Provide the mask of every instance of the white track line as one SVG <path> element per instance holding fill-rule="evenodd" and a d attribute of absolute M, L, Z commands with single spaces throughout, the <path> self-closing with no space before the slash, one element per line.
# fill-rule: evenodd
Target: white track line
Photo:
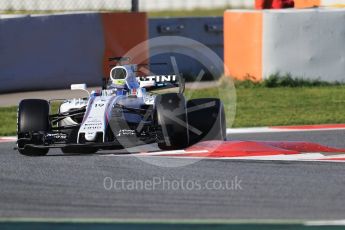
<path fill-rule="evenodd" d="M 191 151 L 179 150 L 177 151 L 166 151 L 146 153 L 136 153 L 129 155 L 124 155 L 108 154 L 102 156 L 110 156 L 112 157 L 125 156 L 148 157 L 153 156 L 157 157 L 185 159 L 190 159 L 225 160 L 248 160 L 271 161 L 306 161 L 329 162 L 345 162 L 345 160 L 337 160 L 335 159 L 345 158 L 345 154 L 339 154 L 329 155 L 325 156 L 324 154 L 320 153 L 308 153 L 294 154 L 288 155 L 284 154 L 264 156 L 253 156 L 231 157 L 218 157 L 196 156 L 184 156 L 184 154 L 189 154 L 208 153 L 208 150 Z M 174 156 L 170 155 L 174 154 Z"/>
<path fill-rule="evenodd" d="M 207 150 L 189 151 L 188 152 L 184 150 L 173 150 L 171 151 L 164 151 L 154 152 L 136 153 L 130 154 L 130 156 L 137 156 L 141 157 L 152 156 L 162 156 L 166 157 L 166 155 L 178 155 L 191 154 L 204 153 L 208 153 L 208 151 Z M 129 156 L 127 155 L 129 154 L 125 155 L 107 154 L 105 155 L 101 155 L 104 156 Z"/>
<path fill-rule="evenodd" d="M 289 155 L 282 154 L 278 155 L 254 156 L 232 157 L 222 157 L 184 156 L 182 155 L 189 154 L 194 154 L 207 153 L 209 152 L 206 150 L 190 151 L 180 150 L 175 150 L 171 151 L 147 152 L 135 153 L 131 155 L 140 157 L 153 156 L 161 157 L 178 158 L 194 158 L 201 159 L 242 160 L 250 160 L 273 161 L 307 161 L 330 162 L 345 162 L 345 160 L 335 160 L 338 158 L 345 158 L 345 154 L 325 155 L 321 153 L 305 153 Z M 306 132 L 315 131 L 338 130 L 345 130 L 345 128 L 331 128 L 309 129 L 289 129 L 266 127 L 258 127 L 256 128 L 243 128 L 227 129 L 227 134 L 238 134 L 261 133 L 267 133 L 290 132 Z M 14 136 L 9 136 L 5 137 L 0 137 L 0 143 L 15 142 L 17 138 Z M 103 156 L 122 156 L 120 155 L 112 154 L 102 155 Z M 176 156 L 169 156 L 174 155 Z"/>
<path fill-rule="evenodd" d="M 8 136 L 6 137 L 0 137 L 0 143 L 15 142 L 17 139 L 17 137 L 12 136 Z"/>
<path fill-rule="evenodd" d="M 305 129 L 288 129 L 280 128 L 262 127 L 256 127 L 252 128 L 228 128 L 227 130 L 227 134 L 241 134 L 260 133 L 271 133 L 290 132 L 304 132 L 323 131 L 341 130 L 345 130 L 345 128 L 339 127 L 341 128 L 325 128 Z"/>
<path fill-rule="evenodd" d="M 345 220 L 318 220 L 316 221 L 306 221 L 305 220 L 304 225 L 309 226 L 345 226 Z"/>
<path fill-rule="evenodd" d="M 340 154 L 329 156 L 325 156 L 321 153 L 301 153 L 303 154 L 283 155 L 285 154 L 279 155 L 263 156 L 235 157 L 226 157 L 226 159 L 230 159 L 249 160 L 266 160 L 273 161 L 271 160 L 290 161 L 323 161 L 327 160 L 328 161 L 333 161 L 340 162 L 343 160 L 329 160 L 327 159 L 345 158 L 345 154 Z M 224 159 L 222 158 L 217 158 L 220 159 Z"/>
<path fill-rule="evenodd" d="M 316 160 L 321 159 L 321 160 L 325 159 L 341 158 L 345 158 L 345 154 L 339 154 L 330 156 L 326 156 L 321 153 L 300 153 L 302 154 L 297 154 L 287 155 L 283 154 L 279 155 L 259 156 L 238 157 L 228 157 L 226 158 L 233 159 L 246 159 L 251 160 L 249 159 L 256 160 L 286 160 L 290 161 L 299 160 Z"/>
<path fill-rule="evenodd" d="M 328 128 L 298 129 L 286 129 L 282 128 L 266 127 L 255 127 L 251 128 L 227 128 L 226 132 L 228 133 L 226 134 L 242 134 L 261 133 L 270 133 L 289 132 L 304 132 L 323 131 L 341 130 L 345 130 L 345 127 L 333 128 Z M 0 137 L 0 142 L 13 142 L 17 140 L 17 136 L 3 136 L 5 137 Z"/>
<path fill-rule="evenodd" d="M 137 156 L 151 156 L 181 158 L 195 158 L 216 159 L 239 160 L 264 160 L 273 161 L 277 160 L 282 161 L 318 161 L 345 162 L 345 160 L 335 160 L 337 159 L 341 159 L 345 158 L 345 153 L 334 153 L 330 156 L 331 153 L 326 153 L 330 155 L 328 155 L 318 152 L 305 153 L 295 154 L 284 154 L 274 155 L 252 156 L 230 157 L 218 157 L 196 156 L 183 156 L 184 154 L 207 153 L 209 152 L 207 150 L 191 151 L 180 150 L 176 151 L 166 151 L 149 153 L 145 153 L 135 154 Z M 179 155 L 177 156 L 169 156 L 172 154 Z"/>
<path fill-rule="evenodd" d="M 175 150 L 173 151 L 164 151 L 156 152 L 140 153 L 134 155 L 139 156 L 157 156 L 172 155 L 172 154 L 176 155 L 193 154 L 204 153 L 208 153 L 208 151 L 206 150 L 191 151 L 179 150 Z"/>
<path fill-rule="evenodd" d="M 160 157 L 168 158 L 189 159 L 195 159 L 216 160 L 238 160 L 259 161 L 285 161 L 314 162 L 337 162 L 341 163 L 345 162 L 345 160 L 331 160 L 327 160 L 327 158 L 324 159 L 319 157 L 319 154 L 311 153 L 314 155 L 312 156 L 305 156 L 293 158 L 291 157 L 286 157 L 286 155 L 265 156 L 259 157 L 202 157 L 184 156 L 186 157 L 180 156 L 157 156 Z M 331 158 L 336 159 L 336 157 Z M 299 156 L 301 155 L 303 154 L 299 154 Z"/>

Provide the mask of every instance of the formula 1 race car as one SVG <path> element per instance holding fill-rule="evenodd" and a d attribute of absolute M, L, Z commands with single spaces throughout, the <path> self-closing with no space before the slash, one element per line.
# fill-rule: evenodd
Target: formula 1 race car
<path fill-rule="evenodd" d="M 59 111 L 55 114 L 51 114 L 51 103 L 57 100 L 25 99 L 19 103 L 18 113 L 17 132 L 18 137 L 17 146 L 19 153 L 30 156 L 39 156 L 46 155 L 50 148 L 60 148 L 65 153 L 93 153 L 102 150 L 127 148 L 146 144 L 157 143 L 160 150 L 167 150 L 182 149 L 203 140 L 226 140 L 226 132 L 225 115 L 222 102 L 216 98 L 207 98 L 186 100 L 183 94 L 184 90 L 184 81 L 179 75 L 138 76 L 138 64 L 121 64 L 122 58 L 111 58 L 118 63 L 110 70 L 110 79 L 106 82 L 101 90 L 92 91 L 87 98 L 60 100 Z M 86 90 L 86 84 L 71 85 L 71 90 Z M 172 91 L 173 88 L 178 89 L 177 93 Z"/>

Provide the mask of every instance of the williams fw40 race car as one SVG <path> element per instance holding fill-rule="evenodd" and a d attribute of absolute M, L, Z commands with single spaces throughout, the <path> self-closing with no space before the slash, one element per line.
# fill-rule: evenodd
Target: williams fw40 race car
<path fill-rule="evenodd" d="M 18 114 L 17 133 L 18 137 L 17 146 L 19 153 L 30 156 L 39 156 L 46 155 L 50 148 L 60 148 L 65 153 L 94 153 L 100 150 L 122 149 L 147 144 L 157 143 L 159 149 L 164 150 L 182 149 L 204 140 L 226 140 L 226 132 L 225 115 L 222 102 L 216 98 L 207 98 L 186 100 L 183 94 L 184 90 L 184 82 L 182 78 L 176 75 L 145 76 L 138 77 L 137 65 L 133 64 L 117 65 L 110 70 L 110 79 L 106 82 L 101 90 L 92 91 L 87 98 L 60 100 L 25 99 L 19 103 Z M 55 101 L 60 101 L 59 110 L 56 114 L 51 114 L 51 103 Z M 71 85 L 71 90 L 86 90 L 86 84 Z M 176 93 L 173 89 L 177 89 Z"/>

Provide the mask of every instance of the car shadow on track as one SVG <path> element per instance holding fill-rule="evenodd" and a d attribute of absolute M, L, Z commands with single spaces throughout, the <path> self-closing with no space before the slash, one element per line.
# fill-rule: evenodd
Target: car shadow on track
<path fill-rule="evenodd" d="M 144 145 L 128 148 L 119 149 L 115 150 L 100 150 L 95 153 L 64 153 L 59 149 L 55 149 L 49 153 L 44 157 L 58 157 L 65 156 L 69 157 L 76 156 L 99 156 L 112 155 L 116 156 L 117 155 L 119 156 L 143 153 L 155 152 L 162 151 L 158 148 L 157 144 L 151 144 L 147 145 Z"/>

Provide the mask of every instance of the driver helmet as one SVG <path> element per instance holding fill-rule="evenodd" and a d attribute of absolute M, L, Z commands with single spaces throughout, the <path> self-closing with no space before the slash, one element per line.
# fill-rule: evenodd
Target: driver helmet
<path fill-rule="evenodd" d="M 125 69 L 123 68 L 114 68 L 111 72 L 111 78 L 112 84 L 116 86 L 117 87 L 124 88 L 126 85 L 126 80 L 127 73 Z"/>

